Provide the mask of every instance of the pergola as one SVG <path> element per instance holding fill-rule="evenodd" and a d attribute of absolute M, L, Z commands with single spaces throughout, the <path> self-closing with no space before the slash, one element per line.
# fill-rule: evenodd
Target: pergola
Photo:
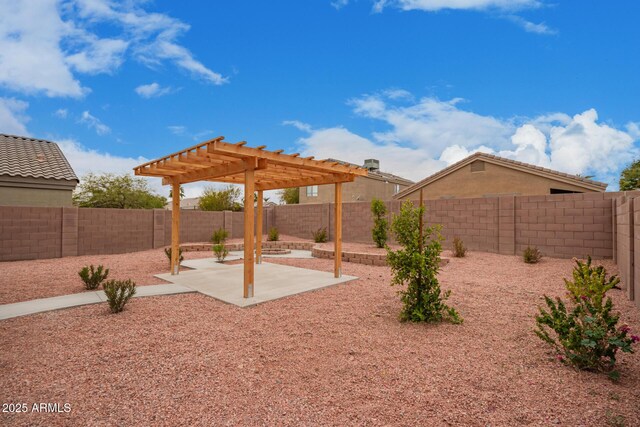
<path fill-rule="evenodd" d="M 244 185 L 244 298 L 251 298 L 254 293 L 254 230 L 255 228 L 255 263 L 261 264 L 261 257 L 263 210 L 263 191 L 269 190 L 316 185 L 335 184 L 335 198 L 334 271 L 335 277 L 341 277 L 342 231 L 342 182 L 352 182 L 356 176 L 367 176 L 367 169 L 326 160 L 316 160 L 312 157 L 301 158 L 298 154 L 283 154 L 283 150 L 267 151 L 264 145 L 254 148 L 245 146 L 247 142 L 230 143 L 223 141 L 225 137 L 219 137 L 138 166 L 133 171 L 139 176 L 161 177 L 163 185 L 172 185 L 172 230 L 171 253 L 171 275 L 179 274 L 179 265 L 180 185 L 198 181 L 210 181 Z M 257 190 L 257 216 L 254 227 L 254 194 Z"/>

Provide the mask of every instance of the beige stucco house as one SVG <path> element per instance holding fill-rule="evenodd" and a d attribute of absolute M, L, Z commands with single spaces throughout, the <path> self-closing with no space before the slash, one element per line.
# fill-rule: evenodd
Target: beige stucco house
<path fill-rule="evenodd" d="M 486 197 L 509 195 L 541 195 L 571 193 L 602 192 L 606 190 L 607 184 L 584 178 L 484 153 L 476 153 L 418 182 L 395 195 L 393 199 L 402 200 L 417 200 L 422 189 L 424 199 L 440 199 Z"/>
<path fill-rule="evenodd" d="M 388 173 L 380 171 L 380 161 L 373 159 L 369 159 L 364 162 L 364 167 L 368 169 L 368 176 L 357 176 L 353 182 L 347 182 L 342 185 L 342 197 L 344 202 L 361 201 L 370 201 L 374 198 L 385 200 L 391 200 L 394 196 L 414 183 L 413 181 Z M 328 203 L 334 201 L 334 194 L 335 189 L 333 184 L 325 185 L 302 187 L 299 190 L 299 204 L 320 203 Z M 346 162 L 333 159 L 327 159 L 328 161 L 337 162 L 348 165 L 359 166 Z"/>
<path fill-rule="evenodd" d="M 5 134 L 0 134 L 0 206 L 34 206 L 65 207 L 72 206 L 72 193 L 79 181 L 73 170 L 57 144 L 49 141 Z"/>

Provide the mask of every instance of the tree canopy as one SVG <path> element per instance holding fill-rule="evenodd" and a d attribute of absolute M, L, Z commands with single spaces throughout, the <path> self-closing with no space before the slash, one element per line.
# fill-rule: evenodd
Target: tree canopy
<path fill-rule="evenodd" d="M 640 189 L 640 159 L 637 159 L 622 171 L 619 183 L 620 189 L 622 191 L 628 191 L 638 189 Z"/>
<path fill-rule="evenodd" d="M 282 201 L 286 204 L 299 204 L 299 187 L 294 187 L 292 188 L 287 188 L 279 190 L 279 195 Z"/>
<path fill-rule="evenodd" d="M 79 207 L 102 208 L 139 209 L 147 209 L 164 208 L 167 202 L 166 198 L 155 194 L 149 187 L 147 182 L 144 178 L 136 177 L 126 174 L 119 175 L 111 174 L 88 174 L 82 178 L 81 182 L 74 193 L 73 198 L 74 204 Z"/>
<path fill-rule="evenodd" d="M 231 185 L 221 190 L 217 190 L 211 187 L 205 188 L 204 192 L 199 201 L 199 209 L 205 211 L 223 211 L 225 210 L 238 211 L 242 210 L 242 205 L 240 202 L 241 193 L 240 188 Z"/>

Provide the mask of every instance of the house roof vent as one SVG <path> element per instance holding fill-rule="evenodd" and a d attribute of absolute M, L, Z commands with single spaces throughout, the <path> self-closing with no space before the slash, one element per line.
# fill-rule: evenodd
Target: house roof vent
<path fill-rule="evenodd" d="M 365 168 L 371 171 L 378 170 L 380 169 L 380 164 L 379 160 L 375 159 L 366 159 L 364 162 L 364 168 Z"/>

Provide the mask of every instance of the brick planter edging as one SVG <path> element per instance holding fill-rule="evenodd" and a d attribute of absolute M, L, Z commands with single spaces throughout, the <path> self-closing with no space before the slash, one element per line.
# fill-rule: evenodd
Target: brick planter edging
<path fill-rule="evenodd" d="M 327 259 L 333 259 L 334 255 L 334 251 L 329 249 L 324 249 L 311 242 L 293 242 L 281 241 L 273 242 L 267 241 L 262 244 L 263 248 L 289 249 L 311 251 L 313 257 Z M 386 258 L 386 254 L 376 254 L 353 252 L 342 252 L 342 260 L 346 262 L 357 263 L 366 265 L 383 266 L 387 266 Z M 184 244 L 180 246 L 184 252 L 199 251 L 211 251 L 212 244 Z M 243 243 L 225 244 L 226 248 L 231 251 L 241 251 L 244 247 Z M 446 258 L 441 258 L 441 266 L 446 265 L 450 260 Z"/>

